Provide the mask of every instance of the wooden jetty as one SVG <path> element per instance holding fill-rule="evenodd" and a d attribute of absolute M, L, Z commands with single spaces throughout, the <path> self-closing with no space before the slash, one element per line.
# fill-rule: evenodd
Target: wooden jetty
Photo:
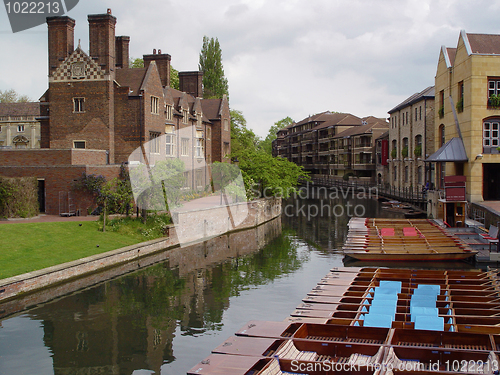
<path fill-rule="evenodd" d="M 212 351 L 211 355 L 189 370 L 187 374 L 250 375 L 308 374 L 315 375 L 340 374 L 457 374 L 498 373 L 500 349 L 500 288 L 497 275 L 494 271 L 468 270 L 420 270 L 365 267 L 332 269 L 308 294 L 288 318 L 280 322 L 250 321 L 231 337 Z"/>
<path fill-rule="evenodd" d="M 473 250 L 457 237 L 449 233 L 430 220 L 424 219 L 378 219 L 352 218 L 349 223 L 349 230 L 346 241 L 343 247 L 343 251 L 346 256 L 361 261 L 381 262 L 396 261 L 435 261 L 439 262 L 446 261 L 458 261 L 467 259 L 475 256 L 477 251 Z"/>

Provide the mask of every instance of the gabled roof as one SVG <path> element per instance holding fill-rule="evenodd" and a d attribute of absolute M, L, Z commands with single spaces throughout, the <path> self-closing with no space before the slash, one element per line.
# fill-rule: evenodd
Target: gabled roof
<path fill-rule="evenodd" d="M 468 160 L 466 151 L 462 140 L 458 137 L 454 137 L 449 141 L 438 149 L 435 153 L 429 156 L 424 162 L 467 162 Z"/>
<path fill-rule="evenodd" d="M 425 99 L 434 99 L 435 95 L 435 91 L 434 86 L 430 86 L 418 93 L 413 94 L 413 95 L 406 99 L 388 112 L 390 114 L 391 114 L 409 106 L 413 105 L 413 104 Z"/>
<path fill-rule="evenodd" d="M 122 86 L 126 87 L 130 87 L 129 95 L 134 96 L 138 96 L 146 73 L 146 68 L 130 68 L 126 69 L 117 69 L 115 78 L 118 83 Z"/>
<path fill-rule="evenodd" d="M 20 103 L 0 103 L 0 116 L 40 116 L 40 102 L 22 102 Z"/>
<path fill-rule="evenodd" d="M 207 118 L 211 120 L 216 119 L 220 119 L 220 115 L 222 103 L 222 99 L 203 99 L 201 103 L 202 104 L 203 112 L 207 117 Z"/>
<path fill-rule="evenodd" d="M 500 55 L 500 35 L 494 34 L 474 34 L 468 33 L 466 34 L 471 50 L 471 54 L 489 54 Z"/>
<path fill-rule="evenodd" d="M 337 126 L 362 126 L 362 119 L 356 116 L 346 113 L 334 113 L 327 111 L 306 118 L 300 121 L 289 126 L 288 128 L 298 127 L 305 124 L 312 123 L 315 125 L 310 129 L 305 130 L 305 132 L 312 130 L 318 130 L 330 127 Z"/>

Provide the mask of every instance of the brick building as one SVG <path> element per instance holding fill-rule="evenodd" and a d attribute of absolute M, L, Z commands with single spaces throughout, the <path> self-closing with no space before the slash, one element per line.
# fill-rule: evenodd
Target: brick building
<path fill-rule="evenodd" d="M 273 142 L 273 155 L 283 157 L 301 166 L 314 177 L 339 179 L 348 174 L 357 176 L 360 181 L 375 182 L 375 139 L 389 128 L 386 121 L 372 116 L 363 118 L 345 113 L 332 113 L 328 111 L 311 116 L 278 131 L 277 137 Z"/>
<path fill-rule="evenodd" d="M 144 68 L 129 68 L 129 50 L 130 36 L 115 36 L 116 19 L 108 8 L 107 14 L 89 15 L 89 55 L 79 45 L 74 49 L 75 20 L 66 16 L 48 17 L 48 58 L 49 88 L 40 98 L 41 148 L 54 150 L 54 154 L 35 154 L 27 152 L 3 160 L 16 160 L 11 163 L 4 162 L 0 163 L 0 175 L 13 177 L 27 175 L 27 168 L 31 168 L 32 174 L 44 182 L 45 212 L 52 214 L 59 213 L 59 193 L 69 192 L 69 184 L 74 178 L 74 173 L 47 175 L 39 172 L 39 158 L 56 155 L 51 164 L 42 168 L 67 167 L 75 171 L 91 173 L 98 167 L 105 170 L 109 177 L 117 176 L 120 163 L 126 163 L 133 151 L 147 145 L 148 154 L 146 158 L 153 161 L 163 158 L 179 158 L 184 162 L 186 182 L 185 189 L 203 189 L 209 184 L 209 165 L 215 161 L 226 161 L 226 155 L 230 153 L 230 123 L 229 104 L 227 98 L 217 99 L 202 99 L 202 72 L 179 72 L 180 90 L 170 88 L 170 55 L 154 50 L 152 54 L 144 55 Z M 57 155 L 73 155 L 76 148 L 91 156 L 91 151 L 99 150 L 100 158 L 79 161 L 59 159 Z M 58 184 L 46 179 L 64 180 L 69 183 Z M 48 191 L 59 184 L 60 192 Z"/>

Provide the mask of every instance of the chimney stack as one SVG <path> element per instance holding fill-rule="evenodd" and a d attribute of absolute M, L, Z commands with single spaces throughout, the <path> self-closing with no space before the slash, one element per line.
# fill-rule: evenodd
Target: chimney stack
<path fill-rule="evenodd" d="M 168 54 L 161 54 L 161 50 L 158 50 L 158 53 L 156 53 L 156 49 L 154 49 L 153 54 L 147 55 L 143 55 L 144 65 L 145 68 L 148 68 L 151 62 L 151 61 L 155 61 L 157 66 L 162 84 L 163 87 L 170 86 L 170 74 L 171 56 Z"/>
<path fill-rule="evenodd" d="M 51 76 L 59 66 L 74 50 L 74 34 L 75 20 L 66 16 L 55 16 L 53 17 L 47 17 L 46 21 L 48 26 L 48 39 L 49 71 L 49 76 Z"/>
<path fill-rule="evenodd" d="M 91 58 L 108 74 L 113 74 L 115 69 L 115 33 L 116 17 L 112 16 L 110 8 L 106 14 L 88 15 L 89 29 L 89 53 Z"/>
<path fill-rule="evenodd" d="M 129 50 L 130 36 L 117 36 L 115 40 L 116 61 L 115 63 L 116 67 L 124 69 L 129 68 Z"/>
<path fill-rule="evenodd" d="M 179 85 L 180 91 L 185 92 L 195 97 L 203 97 L 203 84 L 202 86 L 203 78 L 203 72 L 199 71 L 188 71 L 184 72 L 179 72 Z"/>

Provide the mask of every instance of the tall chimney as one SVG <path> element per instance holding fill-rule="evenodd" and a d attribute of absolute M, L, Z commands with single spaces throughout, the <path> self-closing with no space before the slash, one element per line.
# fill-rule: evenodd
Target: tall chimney
<path fill-rule="evenodd" d="M 170 86 L 170 72 L 171 56 L 168 54 L 162 54 L 160 53 L 156 54 L 156 50 L 154 50 L 154 54 L 147 55 L 143 55 L 144 65 L 145 68 L 148 68 L 151 62 L 151 61 L 155 61 L 157 66 L 162 84 L 163 87 Z"/>
<path fill-rule="evenodd" d="M 203 84 L 202 86 L 203 78 L 203 72 L 199 71 L 188 71 L 184 72 L 179 72 L 179 85 L 180 91 L 185 92 L 195 97 L 203 97 Z"/>
<path fill-rule="evenodd" d="M 115 39 L 116 62 L 115 63 L 116 67 L 124 69 L 129 68 L 129 48 L 130 36 L 117 36 Z"/>
<path fill-rule="evenodd" d="M 111 15 L 111 11 L 109 8 L 107 14 L 88 15 L 89 29 L 89 52 L 92 59 L 107 73 L 113 74 L 115 69 L 115 33 L 116 17 Z"/>
<path fill-rule="evenodd" d="M 66 16 L 56 16 L 52 17 L 47 17 L 46 21 L 48 26 L 48 38 L 49 76 L 51 76 L 59 66 L 74 50 L 74 34 L 75 20 Z"/>

